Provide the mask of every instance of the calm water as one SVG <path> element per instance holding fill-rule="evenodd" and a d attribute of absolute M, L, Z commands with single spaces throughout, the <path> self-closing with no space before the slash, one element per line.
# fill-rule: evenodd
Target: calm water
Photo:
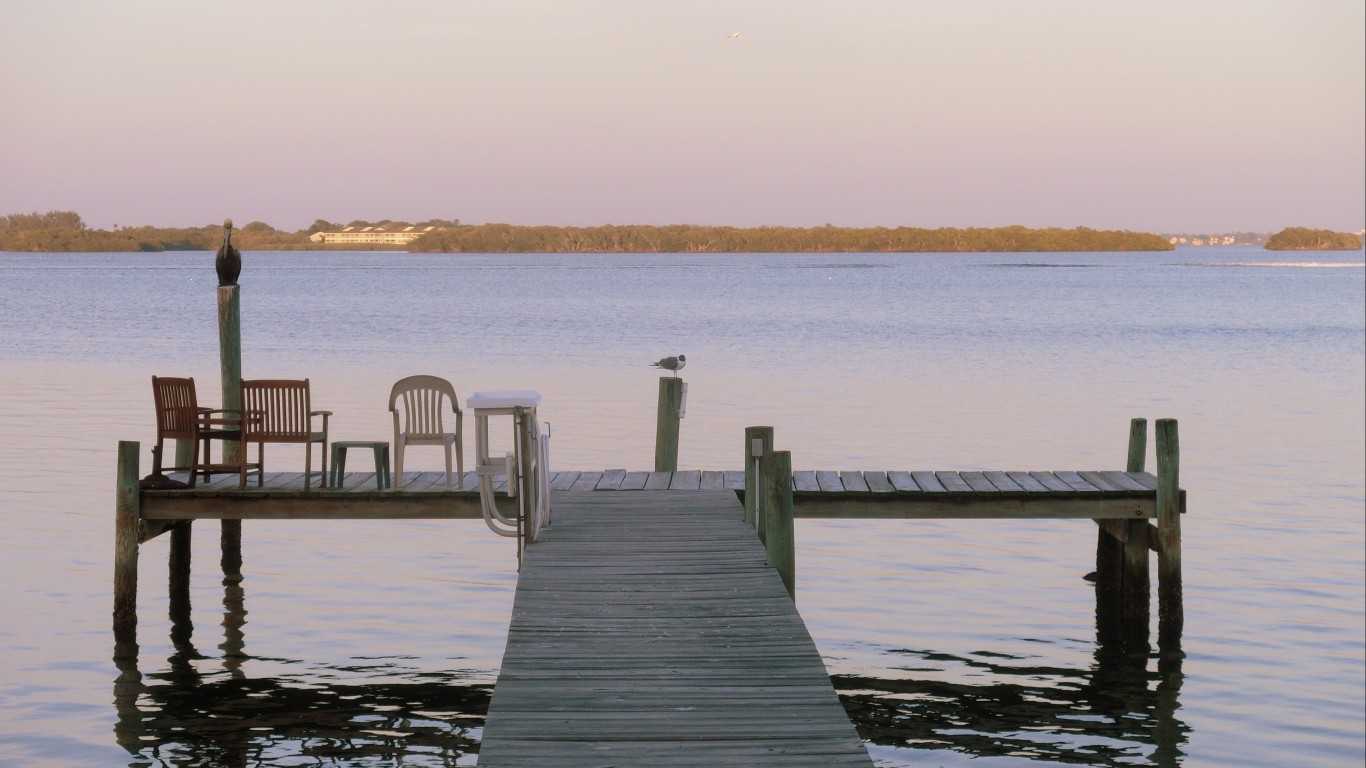
<path fill-rule="evenodd" d="M 444 375 L 460 390 L 539 389 L 558 469 L 648 468 L 652 455 L 657 373 L 648 361 L 686 352 L 689 393 L 679 464 L 695 468 L 739 468 L 744 426 L 770 424 L 798 469 L 1120 469 L 1130 417 L 1179 418 L 1185 489 L 1185 659 L 1113 658 L 1096 645 L 1092 570 L 1096 533 L 1089 521 L 798 522 L 798 605 L 875 760 L 882 766 L 1359 766 L 1366 760 L 1366 617 L 1363 516 L 1366 506 L 1366 346 L 1363 253 L 1292 255 L 1213 247 L 1155 254 L 531 256 L 247 253 L 241 280 L 245 376 L 311 377 L 315 405 L 334 410 L 333 439 L 386 438 L 388 385 L 411 372 Z M 499 666 L 515 579 L 513 546 L 475 522 L 263 522 L 245 526 L 243 583 L 227 590 L 219 581 L 216 523 L 197 522 L 190 615 L 172 622 L 166 592 L 166 537 L 142 547 L 138 664 L 116 667 L 110 629 L 115 442 L 153 439 L 150 375 L 195 375 L 204 401 L 219 400 L 213 255 L 0 255 L 0 766 L 470 765 L 476 759 L 482 713 Z M 273 466 L 303 460 L 281 447 Z"/>

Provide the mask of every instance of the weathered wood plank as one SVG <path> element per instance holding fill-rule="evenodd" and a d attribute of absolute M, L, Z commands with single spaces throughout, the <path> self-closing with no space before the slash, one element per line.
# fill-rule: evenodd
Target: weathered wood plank
<path fill-rule="evenodd" d="M 887 473 L 876 471 L 864 472 L 864 479 L 870 492 L 875 493 L 892 493 L 895 489 L 889 479 Z"/>
<path fill-rule="evenodd" d="M 1147 472 L 1126 472 L 1125 474 L 1132 480 L 1149 490 L 1156 491 L 1158 484 L 1156 476 Z"/>
<path fill-rule="evenodd" d="M 724 473 L 720 471 L 703 471 L 701 474 L 699 488 L 701 490 L 724 490 Z"/>
<path fill-rule="evenodd" d="M 1053 473 L 1036 471 L 1029 474 L 1051 492 L 1062 492 L 1066 493 L 1070 492 L 1074 489 L 1065 482 L 1060 479 Z"/>
<path fill-rule="evenodd" d="M 926 493 L 942 493 L 947 492 L 945 488 L 940 482 L 934 472 L 928 471 L 912 471 L 910 474 L 914 481 L 921 490 Z"/>
<path fill-rule="evenodd" d="M 613 469 L 604 471 L 596 487 L 596 490 L 618 490 L 627 473 L 626 469 Z"/>
<path fill-rule="evenodd" d="M 967 483 L 971 490 L 980 493 L 985 493 L 990 494 L 999 493 L 1000 489 L 987 479 L 984 473 L 979 471 L 966 471 L 958 474 L 965 483 Z"/>
<path fill-rule="evenodd" d="M 1081 471 L 1077 473 L 1081 479 L 1098 489 L 1104 492 L 1122 492 L 1128 489 L 1107 478 L 1101 472 Z"/>
<path fill-rule="evenodd" d="M 1009 478 L 1020 486 L 1025 492 L 1034 493 L 1040 493 L 1047 492 L 1050 490 L 1029 472 L 1015 471 L 1011 471 L 1005 473 Z"/>
<path fill-rule="evenodd" d="M 700 470 L 683 470 L 672 473 L 674 474 L 669 486 L 669 490 L 700 490 L 701 474 Z"/>
<path fill-rule="evenodd" d="M 630 471 L 625 474 L 620 485 L 620 490 L 643 490 L 650 475 L 649 471 Z"/>
<path fill-rule="evenodd" d="M 1057 478 L 1065 483 L 1073 490 L 1080 493 L 1093 493 L 1101 491 L 1080 476 L 1080 474 L 1074 471 L 1057 471 L 1053 473 Z"/>
<path fill-rule="evenodd" d="M 815 471 L 804 470 L 802 471 L 794 471 L 793 475 L 794 491 L 809 492 L 816 492 L 821 490 Z"/>
<path fill-rule="evenodd" d="M 651 472 L 645 486 L 644 490 L 667 490 L 672 480 L 672 472 L 662 472 L 656 471 Z"/>
<path fill-rule="evenodd" d="M 602 476 L 602 472 L 581 472 L 576 480 L 569 490 L 574 491 L 590 491 L 595 490 Z"/>
<path fill-rule="evenodd" d="M 889 471 L 887 475 L 889 481 L 893 486 L 896 491 L 906 493 L 916 493 L 921 492 L 921 488 L 915 481 L 910 472 L 904 471 Z"/>
<path fill-rule="evenodd" d="M 580 473 L 576 471 L 564 471 L 555 473 L 551 481 L 550 486 L 552 491 L 570 490 L 577 480 Z"/>
<path fill-rule="evenodd" d="M 1005 472 L 997 471 L 988 471 L 983 473 L 984 477 L 998 490 L 1004 492 L 1023 492 L 1025 489 Z"/>
<path fill-rule="evenodd" d="M 947 471 L 936 471 L 934 475 L 941 485 L 947 492 L 954 493 L 971 493 L 973 489 L 961 476 L 959 472 Z"/>
<path fill-rule="evenodd" d="M 817 470 L 815 474 L 819 489 L 823 492 L 842 492 L 844 488 L 837 471 Z"/>
<path fill-rule="evenodd" d="M 1123 489 L 1131 491 L 1143 491 L 1150 490 L 1141 483 L 1131 477 L 1128 472 L 1116 471 L 1102 471 L 1099 474 L 1115 485 Z"/>
<path fill-rule="evenodd" d="M 745 487 L 745 473 L 742 471 L 724 471 L 724 487 L 728 490 L 743 490 Z"/>
<path fill-rule="evenodd" d="M 846 470 L 839 473 L 841 484 L 846 493 L 867 493 L 871 491 L 862 471 L 850 471 Z"/>

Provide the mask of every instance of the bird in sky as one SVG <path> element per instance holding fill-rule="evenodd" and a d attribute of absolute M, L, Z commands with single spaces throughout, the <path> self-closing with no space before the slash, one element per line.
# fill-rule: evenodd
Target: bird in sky
<path fill-rule="evenodd" d="M 658 367 L 662 369 L 672 371 L 675 377 L 677 377 L 677 372 L 685 367 L 686 363 L 686 356 L 681 354 L 680 355 L 663 358 L 651 364 L 654 367 Z"/>
<path fill-rule="evenodd" d="M 731 39 L 740 39 L 742 36 L 740 32 L 733 32 L 726 36 Z"/>

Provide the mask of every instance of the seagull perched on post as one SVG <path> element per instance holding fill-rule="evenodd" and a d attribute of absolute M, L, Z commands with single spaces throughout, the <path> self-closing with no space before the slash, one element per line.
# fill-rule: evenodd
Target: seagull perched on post
<path fill-rule="evenodd" d="M 686 363 L 686 356 L 681 354 L 675 357 L 667 357 L 651 364 L 654 367 L 658 367 L 667 370 L 672 371 L 675 377 L 677 377 L 677 372 L 685 367 Z"/>

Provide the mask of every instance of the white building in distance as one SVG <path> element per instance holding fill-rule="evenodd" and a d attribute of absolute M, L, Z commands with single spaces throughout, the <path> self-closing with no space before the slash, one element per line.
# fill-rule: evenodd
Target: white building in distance
<path fill-rule="evenodd" d="M 437 228 L 433 226 L 422 228 L 409 226 L 397 231 L 388 231 L 380 227 L 347 227 L 337 232 L 317 232 L 310 236 L 310 241 L 325 244 L 403 245 Z"/>

